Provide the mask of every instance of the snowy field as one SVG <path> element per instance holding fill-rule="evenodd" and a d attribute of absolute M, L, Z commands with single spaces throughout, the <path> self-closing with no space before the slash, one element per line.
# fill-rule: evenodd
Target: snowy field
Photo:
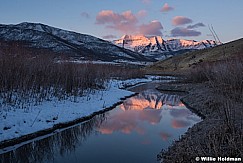
<path fill-rule="evenodd" d="M 5 107 L 0 109 L 0 142 L 2 141 L 20 137 L 24 135 L 30 134 L 38 131 L 47 129 L 52 127 L 57 124 L 62 123 L 70 122 L 83 117 L 88 116 L 95 112 L 99 111 L 112 106 L 123 98 L 131 95 L 135 93 L 122 89 L 122 88 L 134 85 L 138 83 L 150 82 L 155 79 L 151 76 L 147 76 L 147 78 L 139 79 L 131 79 L 123 81 L 117 80 L 111 80 L 109 86 L 106 90 L 102 90 L 96 91 L 92 94 L 82 97 L 78 97 L 74 102 L 70 100 L 56 101 L 45 101 L 40 105 L 36 106 L 32 106 L 27 109 L 18 109 L 11 107 Z"/>

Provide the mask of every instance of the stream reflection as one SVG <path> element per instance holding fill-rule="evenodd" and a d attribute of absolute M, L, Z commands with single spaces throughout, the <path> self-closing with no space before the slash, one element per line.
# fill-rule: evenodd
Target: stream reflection
<path fill-rule="evenodd" d="M 26 163 L 31 162 L 32 163 L 39 162 L 50 162 L 54 161 L 55 156 L 57 153 L 63 156 L 68 153 L 70 153 L 76 150 L 76 147 L 82 145 L 91 134 L 96 134 L 96 132 L 95 128 L 99 127 L 106 118 L 104 113 L 96 116 L 90 120 L 77 126 L 73 127 L 70 128 L 57 133 L 46 138 L 33 141 L 18 148 L 9 152 L 0 155 L 0 163 Z"/>
<path fill-rule="evenodd" d="M 180 100 L 180 96 L 176 95 L 171 95 L 162 93 L 155 90 L 146 88 L 145 91 L 141 91 L 138 95 L 128 99 L 114 109 L 104 114 L 98 115 L 86 122 L 54 134 L 46 138 L 34 141 L 20 147 L 4 154 L 0 155 L 0 163 L 11 162 L 95 162 L 156 162 L 156 155 L 162 148 L 166 148 L 192 125 L 200 121 L 200 118 L 187 109 Z"/>
<path fill-rule="evenodd" d="M 195 116 L 192 112 L 188 110 L 180 100 L 180 96 L 176 95 L 163 94 L 155 90 L 151 89 L 144 91 L 136 96 L 130 98 L 126 100 L 110 115 L 108 120 L 103 123 L 98 130 L 103 134 L 111 134 L 114 132 L 120 132 L 125 134 L 129 134 L 135 132 L 142 135 L 146 135 L 146 123 L 153 125 L 159 124 L 163 120 L 162 117 L 166 117 L 165 118 L 168 124 L 168 119 L 170 119 L 171 128 L 177 129 L 182 128 L 186 128 L 200 120 L 199 118 Z M 171 137 L 171 134 L 162 132 L 160 134 L 163 140 L 168 140 L 168 137 Z"/>

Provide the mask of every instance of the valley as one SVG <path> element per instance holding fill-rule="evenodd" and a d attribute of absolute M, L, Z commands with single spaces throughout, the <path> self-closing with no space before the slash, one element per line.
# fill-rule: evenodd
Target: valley
<path fill-rule="evenodd" d="M 100 160 L 107 161 L 107 151 L 116 147 L 124 151 L 121 155 L 130 154 L 126 159 L 125 155 L 119 159 L 119 153 L 113 151 L 114 157 L 109 157 L 113 162 L 119 160 L 140 162 L 144 160 L 151 162 L 176 162 L 182 158 L 182 162 L 189 162 L 199 156 L 211 155 L 216 156 L 223 156 L 230 153 L 229 157 L 242 158 L 243 118 L 242 84 L 243 78 L 242 67 L 243 40 L 239 39 L 228 43 L 223 43 L 210 40 L 201 41 L 178 39 L 172 39 L 164 40 L 161 36 L 125 35 L 120 39 L 112 41 L 107 41 L 93 36 L 65 30 L 38 23 L 31 23 L 26 22 L 14 25 L 0 25 L 0 121 L 0 162 L 6 162 L 11 161 L 15 162 L 17 158 L 24 162 L 39 161 L 58 162 L 63 159 L 74 161 L 76 153 L 92 151 L 101 141 L 105 140 L 101 146 L 109 146 L 103 153 L 94 153 Z M 46 153 L 37 157 L 25 157 L 26 160 L 21 160 L 21 153 L 29 152 L 33 155 L 37 154 L 35 149 L 42 148 L 44 143 L 49 152 L 54 152 L 50 156 Z M 90 161 L 92 153 L 78 157 L 78 160 Z M 128 150 L 128 144 L 123 142 L 134 142 L 135 147 Z M 56 150 L 55 145 L 59 146 L 63 151 Z M 89 144 L 82 149 L 81 145 L 85 143 Z M 139 152 L 143 157 L 135 157 Z M 71 139 L 67 140 L 68 135 L 71 135 Z M 160 132 L 160 126 L 164 127 Z M 137 153 L 130 153 L 135 150 Z M 68 153 L 72 154 L 63 156 Z"/>

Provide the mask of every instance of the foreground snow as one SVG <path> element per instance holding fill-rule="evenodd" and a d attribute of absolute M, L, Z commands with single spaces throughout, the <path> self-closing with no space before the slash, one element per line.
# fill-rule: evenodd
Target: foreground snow
<path fill-rule="evenodd" d="M 129 91 L 120 89 L 129 86 L 133 85 L 137 83 L 153 81 L 151 77 L 144 79 L 132 79 L 124 81 L 112 80 L 109 87 L 107 90 L 97 91 L 94 93 L 83 97 L 79 97 L 73 102 L 69 100 L 59 101 L 45 101 L 40 105 L 36 106 L 32 106 L 27 109 L 19 109 L 8 107 L 2 108 L 0 111 L 0 142 L 6 140 L 16 138 L 42 130 L 46 129 L 51 128 L 56 124 L 68 122 L 73 121 L 82 117 L 88 116 L 95 112 L 99 111 L 112 106 L 121 100 L 121 98 L 131 95 L 135 93 Z"/>

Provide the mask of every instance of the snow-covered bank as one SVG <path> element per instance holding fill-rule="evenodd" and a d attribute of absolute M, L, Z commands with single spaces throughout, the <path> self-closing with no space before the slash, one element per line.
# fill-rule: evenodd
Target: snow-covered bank
<path fill-rule="evenodd" d="M 36 106 L 32 106 L 27 109 L 18 109 L 10 107 L 5 107 L 1 109 L 0 114 L 0 142 L 12 139 L 17 138 L 33 133 L 51 128 L 58 124 L 70 122 L 92 114 L 95 112 L 103 110 L 112 106 L 123 98 L 131 95 L 135 93 L 126 90 L 118 89 L 124 87 L 128 85 L 133 85 L 137 83 L 146 82 L 152 81 L 151 77 L 146 79 L 134 79 L 122 81 L 116 80 L 112 80 L 110 85 L 106 90 L 98 91 L 92 94 L 82 97 L 78 97 L 75 101 L 77 102 L 71 102 L 70 100 L 58 101 L 45 101 L 40 105 Z"/>

